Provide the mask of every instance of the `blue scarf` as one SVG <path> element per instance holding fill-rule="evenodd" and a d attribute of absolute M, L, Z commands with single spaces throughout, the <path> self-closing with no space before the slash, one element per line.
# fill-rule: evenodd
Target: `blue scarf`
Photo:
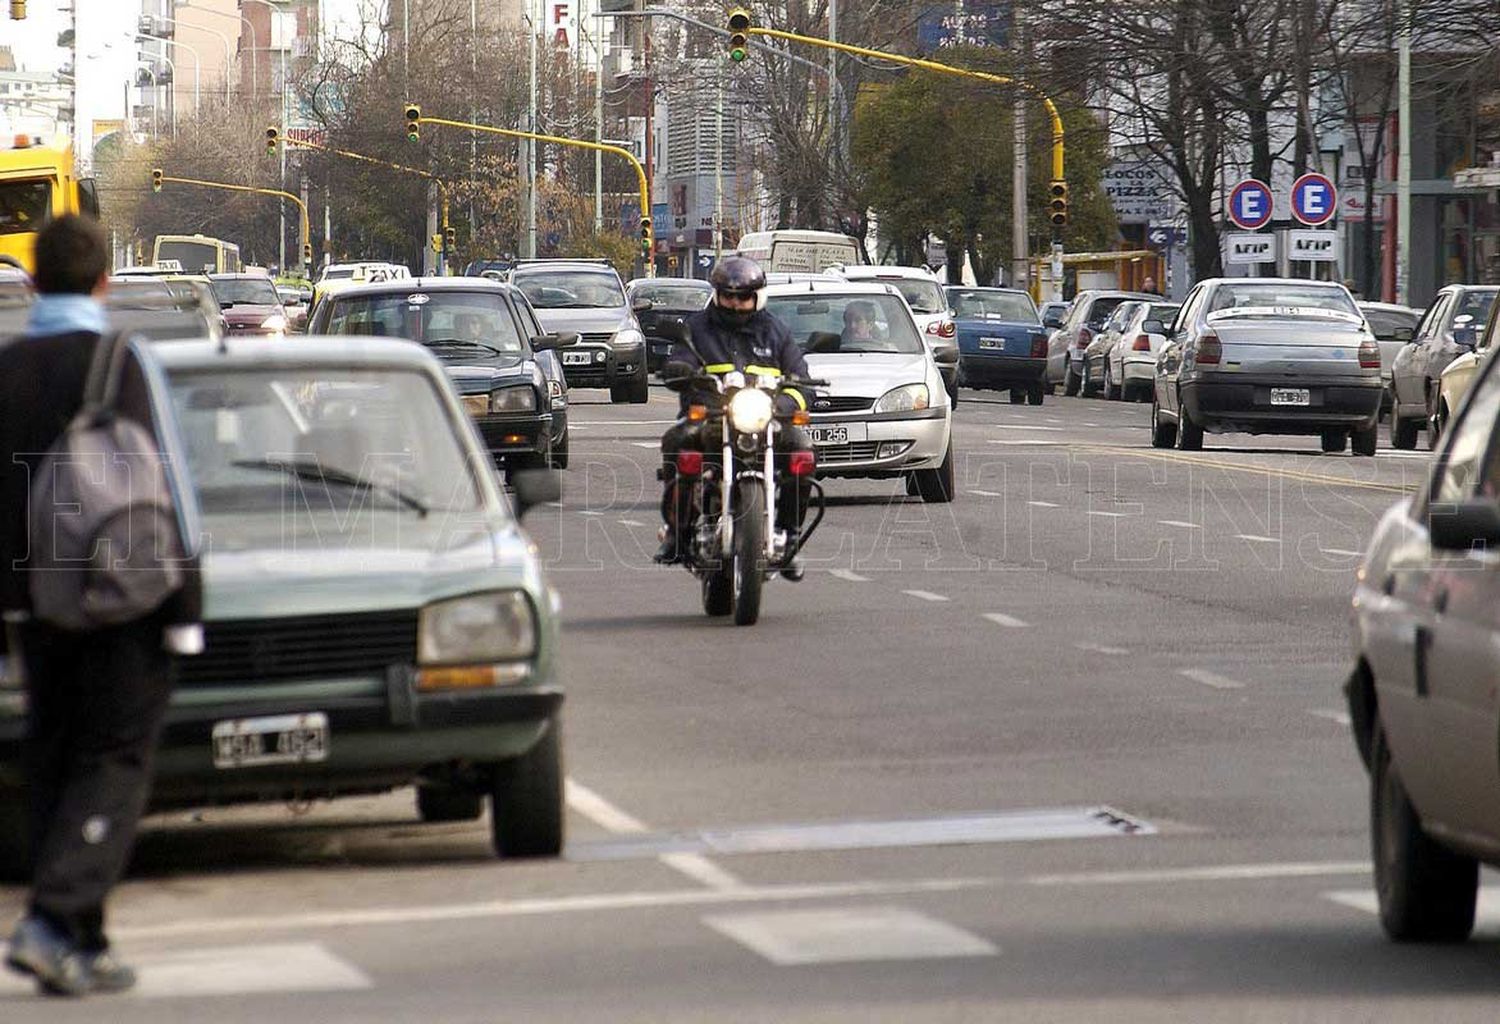
<path fill-rule="evenodd" d="M 26 337 L 42 337 L 83 332 L 103 335 L 107 328 L 103 305 L 91 295 L 75 294 L 43 294 L 38 296 L 31 308 L 25 332 Z"/>

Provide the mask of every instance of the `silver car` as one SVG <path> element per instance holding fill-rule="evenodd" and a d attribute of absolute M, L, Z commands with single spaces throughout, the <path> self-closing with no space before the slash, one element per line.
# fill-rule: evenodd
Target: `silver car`
<path fill-rule="evenodd" d="M 580 341 L 563 355 L 563 369 L 568 387 L 609 388 L 611 402 L 643 404 L 649 400 L 646 339 L 617 273 L 607 260 L 520 260 L 510 273 L 510 282 L 522 290 L 548 333 L 577 333 Z"/>
<path fill-rule="evenodd" d="M 1355 455 L 1374 456 L 1381 391 L 1379 347 L 1346 288 L 1336 283 L 1286 279 L 1213 278 L 1200 282 L 1189 294 L 1168 334 L 1155 366 L 1151 434 L 1153 446 L 1200 450 L 1205 433 L 1318 434 L 1324 452 L 1337 453 L 1352 445 Z"/>
<path fill-rule="evenodd" d="M 1133 303 L 1129 316 L 1116 334 L 1106 354 L 1103 373 L 1103 387 L 1107 398 L 1146 401 L 1151 392 L 1157 355 L 1166 344 L 1165 327 L 1174 321 L 1180 308 L 1179 304 L 1167 302 Z"/>
<path fill-rule="evenodd" d="M 1495 444 L 1500 417 L 1500 372 L 1491 360 L 1443 438 L 1427 485 L 1384 514 L 1358 572 L 1353 600 L 1353 670 L 1346 687 L 1354 738 L 1369 775 L 1373 864 L 1380 919 L 1386 933 L 1396 941 L 1454 942 L 1465 939 L 1473 928 L 1479 864 L 1500 865 L 1500 762 L 1497 758 L 1500 706 L 1496 688 L 1496 651 L 1500 649 L 1500 562 L 1494 553 L 1500 541 L 1500 455 Z"/>
<path fill-rule="evenodd" d="M 819 477 L 906 478 L 908 491 L 930 502 L 951 502 L 955 487 L 951 429 L 952 412 L 944 381 L 901 293 L 891 285 L 832 281 L 767 286 L 766 310 L 789 326 L 795 340 L 805 352 L 811 377 L 828 381 L 812 402 L 809 432 L 816 447 Z"/>

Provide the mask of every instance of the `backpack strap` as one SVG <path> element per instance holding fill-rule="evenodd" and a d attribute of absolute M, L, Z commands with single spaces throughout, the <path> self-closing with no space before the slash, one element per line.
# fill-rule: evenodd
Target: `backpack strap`
<path fill-rule="evenodd" d="M 101 336 L 94 349 L 85 382 L 82 411 L 92 418 L 114 411 L 114 406 L 118 396 L 124 361 L 131 335 L 124 331 L 112 331 Z"/>

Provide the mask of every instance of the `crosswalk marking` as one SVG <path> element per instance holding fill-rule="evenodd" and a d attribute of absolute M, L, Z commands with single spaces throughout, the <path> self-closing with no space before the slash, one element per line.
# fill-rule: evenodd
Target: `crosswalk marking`
<path fill-rule="evenodd" d="M 779 966 L 989 956 L 999 954 L 998 946 L 979 936 L 921 913 L 897 907 L 858 907 L 711 915 L 703 918 L 705 924 Z"/>

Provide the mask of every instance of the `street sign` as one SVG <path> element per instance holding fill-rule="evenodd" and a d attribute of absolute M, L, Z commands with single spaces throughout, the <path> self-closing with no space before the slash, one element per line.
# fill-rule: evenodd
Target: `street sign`
<path fill-rule="evenodd" d="M 1293 230 L 1288 232 L 1288 259 L 1295 261 L 1337 262 L 1337 232 L 1330 230 Z"/>
<path fill-rule="evenodd" d="M 1187 239 L 1186 228 L 1171 226 L 1152 226 L 1147 233 L 1147 242 L 1150 247 L 1160 249 L 1184 246 Z"/>
<path fill-rule="evenodd" d="M 1245 179 L 1235 185 L 1228 197 L 1228 216 L 1235 225 L 1246 231 L 1253 231 L 1265 226 L 1272 218 L 1274 204 L 1270 186 L 1256 179 Z"/>
<path fill-rule="evenodd" d="M 1226 251 L 1226 262 L 1230 264 L 1255 264 L 1276 262 L 1276 240 L 1273 234 L 1247 233 L 1229 233 L 1225 235 Z"/>
<path fill-rule="evenodd" d="M 707 270 L 713 265 L 714 259 L 712 255 L 705 253 L 697 256 L 697 264 L 700 269 Z"/>
<path fill-rule="evenodd" d="M 1303 224 L 1314 227 L 1327 223 L 1335 216 L 1338 208 L 1338 195 L 1336 185 L 1327 177 L 1317 172 L 1309 172 L 1296 179 L 1291 190 L 1291 205 L 1293 216 Z"/>

